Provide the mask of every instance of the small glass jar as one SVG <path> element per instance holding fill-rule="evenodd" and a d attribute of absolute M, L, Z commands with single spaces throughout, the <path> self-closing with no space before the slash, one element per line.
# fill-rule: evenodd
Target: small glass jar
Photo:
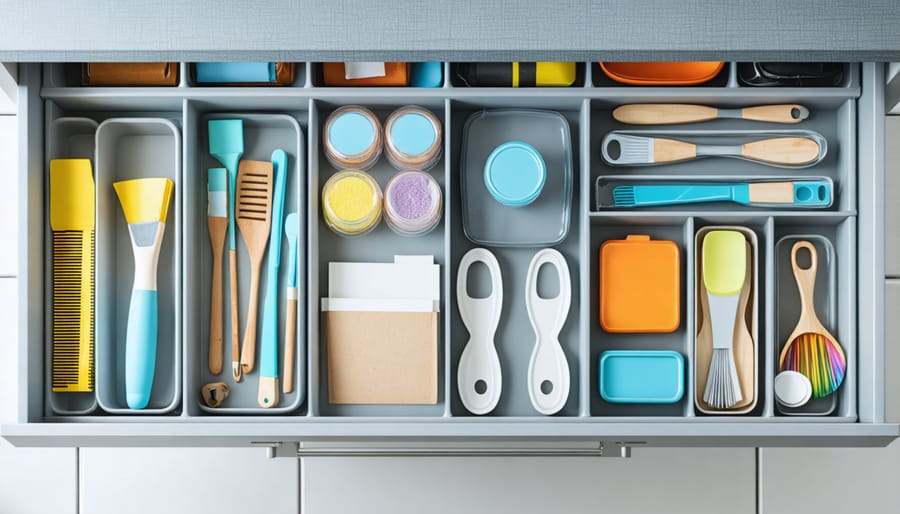
<path fill-rule="evenodd" d="M 382 152 L 383 136 L 381 124 L 377 117 L 369 110 L 364 107 L 356 105 L 349 105 L 337 109 L 326 120 L 323 131 L 323 145 L 327 159 L 336 169 L 352 169 L 365 170 L 370 168 L 376 163 Z"/>
<path fill-rule="evenodd" d="M 510 207 L 522 207 L 530 204 L 539 197 L 546 180 L 546 165 L 539 151 L 529 144 L 519 141 L 513 141 L 504 143 L 496 147 L 487 158 L 484 169 L 484 176 L 485 186 L 495 200 Z"/>
<path fill-rule="evenodd" d="M 389 227 L 397 233 L 406 236 L 420 236 L 431 232 L 438 224 L 441 218 L 443 205 L 442 192 L 439 184 L 430 174 L 415 170 L 399 172 L 390 180 L 385 188 L 384 199 L 384 217 Z"/>
<path fill-rule="evenodd" d="M 426 171 L 432 168 L 440 160 L 442 153 L 442 130 L 440 120 L 429 110 L 416 106 L 405 106 L 393 112 L 388 118 L 385 124 L 385 153 L 390 163 L 396 168 L 402 170 L 417 170 Z"/>
<path fill-rule="evenodd" d="M 382 212 L 382 192 L 376 181 L 368 174 L 360 170 L 344 170 L 334 174 L 325 184 L 322 191 L 322 209 L 324 222 L 336 233 L 346 236 L 357 236 L 365 234 L 374 229 L 381 220 Z"/>

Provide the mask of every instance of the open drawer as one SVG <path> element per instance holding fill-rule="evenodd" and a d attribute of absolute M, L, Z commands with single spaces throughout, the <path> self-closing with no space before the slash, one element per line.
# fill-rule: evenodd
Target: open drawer
<path fill-rule="evenodd" d="M 283 456 L 341 451 L 359 455 L 386 453 L 601 454 L 636 446 L 884 446 L 900 435 L 899 426 L 885 423 L 884 314 L 884 65 L 852 64 L 841 87 L 754 88 L 739 85 L 733 62 L 710 85 L 683 87 L 629 87 L 605 82 L 594 63 L 579 63 L 578 84 L 563 88 L 467 88 L 448 80 L 439 88 L 320 88 L 313 64 L 303 65 L 292 87 L 200 87 L 185 80 L 177 87 L 91 88 L 68 85 L 64 65 L 20 65 L 20 147 L 19 422 L 2 428 L 3 437 L 21 446 L 268 446 Z M 123 407 L 119 390 L 73 400 L 49 387 L 50 342 L 48 184 L 48 160 L 64 156 L 105 159 L 139 177 L 171 172 L 175 187 L 159 280 L 170 315 L 162 324 L 154 393 L 147 411 L 133 412 Z M 211 376 L 206 362 L 211 255 L 206 224 L 206 169 L 219 165 L 207 152 L 207 121 L 227 117 L 243 118 L 248 159 L 266 160 L 274 147 L 286 149 L 294 178 L 287 181 L 286 210 L 300 211 L 300 288 L 295 391 L 270 410 L 255 408 L 256 377 L 236 386 L 228 375 L 229 347 L 222 377 Z M 532 405 L 526 386 L 534 336 L 525 307 L 525 274 L 538 247 L 475 244 L 466 229 L 465 194 L 460 188 L 467 120 L 483 109 L 553 110 L 569 128 L 572 159 L 571 203 L 564 207 L 568 230 L 548 245 L 560 251 L 570 269 L 572 302 L 558 340 L 568 362 L 569 394 L 555 416 L 540 415 Z M 394 255 L 432 255 L 440 268 L 440 311 L 438 315 L 437 402 L 429 405 L 356 405 L 329 403 L 328 358 L 319 301 L 328 295 L 328 262 L 356 260 L 390 262 Z M 443 157 L 429 172 L 444 191 L 442 222 L 427 237 L 401 237 L 382 224 L 369 234 L 353 239 L 339 237 L 321 220 L 321 190 L 334 170 L 324 155 L 323 123 L 336 108 L 351 104 L 367 106 L 383 121 L 391 111 L 411 103 L 429 110 L 443 123 Z M 612 109 L 627 103 L 695 103 L 727 108 L 792 102 L 806 106 L 813 115 L 798 126 L 782 126 L 733 120 L 709 121 L 682 127 L 686 130 L 802 129 L 816 131 L 828 142 L 823 160 L 811 168 L 787 170 L 735 159 L 704 159 L 665 166 L 613 167 L 601 158 L 600 143 L 609 131 L 634 129 L 612 119 Z M 756 402 L 745 414 L 707 415 L 694 405 L 698 230 L 721 225 L 747 227 L 756 237 Z M 796 320 L 785 279 L 791 277 L 780 240 L 811 236 L 832 250 L 820 259 L 820 273 L 831 274 L 822 303 L 829 327 L 844 347 L 849 365 L 831 410 L 816 416 L 787 415 L 776 403 L 773 385 L 782 338 Z M 673 241 L 681 253 L 678 327 L 666 333 L 625 334 L 605 331 L 600 325 L 598 257 L 602 243 L 633 234 Z M 504 270 L 504 316 L 494 341 L 503 373 L 503 393 L 490 414 L 472 415 L 461 400 L 456 373 L 469 336 L 457 306 L 457 272 L 463 255 L 480 245 L 493 251 Z M 828 207 L 807 210 L 715 204 L 646 208 L 611 207 L 603 203 L 598 185 L 617 180 L 652 181 L 679 176 L 702 181 L 815 177 L 834 186 Z M 683 394 L 672 402 L 661 404 L 608 402 L 598 391 L 600 357 L 609 350 L 654 350 L 679 353 L 684 360 Z M 128 246 L 101 233 L 106 214 L 101 200 L 97 212 L 97 324 L 120 332 L 129 283 Z M 201 386 L 220 379 L 230 384 L 236 408 L 210 409 L 201 400 Z M 395 172 L 383 156 L 370 172 L 382 187 Z M 116 364 L 97 361 L 98 385 Z M 109 196 L 109 177 L 96 179 L 99 197 Z M 482 290 L 490 279 L 476 274 L 467 287 Z M 124 228 L 111 221 L 105 229 L 122 237 Z M 104 272 L 118 283 L 100 289 Z"/>

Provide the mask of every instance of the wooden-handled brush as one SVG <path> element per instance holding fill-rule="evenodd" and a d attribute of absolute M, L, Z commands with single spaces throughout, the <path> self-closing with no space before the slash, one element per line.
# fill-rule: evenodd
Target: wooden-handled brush
<path fill-rule="evenodd" d="M 294 384 L 294 365 L 296 345 L 297 314 L 298 260 L 298 251 L 297 244 L 299 233 L 299 220 L 297 211 L 286 215 L 284 226 L 285 232 L 288 241 L 289 259 L 285 328 L 284 354 L 282 391 L 285 395 L 293 392 Z"/>
<path fill-rule="evenodd" d="M 733 350 L 734 340 L 734 329 L 739 303 L 740 293 L 746 279 L 746 238 L 740 232 L 728 230 L 713 230 L 704 236 L 702 252 L 702 279 L 707 292 L 710 323 L 713 339 L 713 352 L 703 399 L 713 409 L 726 409 L 731 408 L 744 400 L 736 367 Z"/>
<path fill-rule="evenodd" d="M 775 137 L 757 140 L 751 140 L 741 144 L 727 145 L 699 144 L 673 139 L 611 132 L 604 137 L 601 146 L 602 156 L 608 164 L 618 166 L 628 166 L 672 163 L 690 160 L 702 157 L 738 157 L 764 164 L 784 167 L 799 168 L 811 166 L 821 160 L 825 153 L 816 140 L 808 137 L 797 136 Z"/>
<path fill-rule="evenodd" d="M 241 370 L 243 374 L 251 373 L 255 365 L 259 286 L 262 260 L 265 254 L 271 223 L 273 192 L 273 166 L 271 162 L 245 160 L 240 162 L 237 179 L 237 202 L 235 209 L 237 226 L 247 247 L 250 258 L 251 277 L 247 318 L 242 346 L 241 361 Z"/>
<path fill-rule="evenodd" d="M 134 281 L 130 303 L 126 330 L 125 373 L 127 406 L 132 409 L 143 409 L 148 405 L 151 395 L 156 358 L 158 322 L 157 267 L 163 239 L 166 218 L 174 184 L 169 178 L 147 178 L 122 181 L 113 183 L 127 221 L 135 263 Z"/>
<path fill-rule="evenodd" d="M 51 160 L 49 173 L 50 223 L 53 241 L 52 260 L 53 330 L 52 335 L 52 392 L 91 393 L 94 389 L 94 306 L 95 188 L 90 160 L 85 159 Z"/>
<path fill-rule="evenodd" d="M 243 130 L 243 119 L 215 119 L 208 122 L 209 153 L 214 157 L 228 170 L 228 226 L 227 233 L 229 264 L 230 296 L 230 311 L 232 350 L 233 379 L 238 383 L 241 379 L 240 352 L 239 337 L 237 258 L 235 230 L 235 212 L 236 190 L 238 163 L 244 151 Z"/>
<path fill-rule="evenodd" d="M 223 250 L 227 232 L 228 223 L 227 210 L 227 170 L 223 168 L 210 168 L 208 172 L 208 227 L 213 257 L 212 282 L 211 286 L 208 366 L 211 373 L 217 375 L 221 373 L 223 365 L 223 312 L 222 267 Z"/>

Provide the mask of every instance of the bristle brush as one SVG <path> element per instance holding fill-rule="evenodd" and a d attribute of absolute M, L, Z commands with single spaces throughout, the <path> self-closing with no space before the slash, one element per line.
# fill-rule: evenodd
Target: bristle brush
<path fill-rule="evenodd" d="M 791 255 L 792 267 L 799 291 L 801 304 L 801 313 L 796 328 L 788 338 L 779 358 L 779 371 L 790 370 L 800 372 L 810 380 L 812 387 L 812 398 L 822 398 L 835 392 L 843 382 L 847 367 L 846 357 L 842 348 L 837 340 L 821 323 L 816 315 L 813 301 L 815 281 L 817 270 L 817 251 L 810 241 L 798 241 L 792 248 Z M 800 249 L 806 249 L 810 255 L 810 267 L 805 269 L 800 267 L 797 261 L 797 254 Z"/>

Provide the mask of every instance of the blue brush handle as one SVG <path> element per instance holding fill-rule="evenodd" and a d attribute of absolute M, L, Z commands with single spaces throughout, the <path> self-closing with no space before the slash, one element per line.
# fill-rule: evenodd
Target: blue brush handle
<path fill-rule="evenodd" d="M 235 231 L 235 213 L 236 191 L 237 165 L 238 167 L 237 159 L 235 162 L 226 167 L 228 176 L 227 186 L 228 192 L 228 216 L 227 237 L 229 250 L 235 250 L 236 246 Z"/>
<path fill-rule="evenodd" d="M 272 213 L 268 251 L 268 272 L 263 307 L 260 359 L 260 377 L 278 377 L 278 280 L 281 255 L 281 246 L 287 170 L 287 155 L 282 149 L 276 149 L 272 155 L 272 159 L 274 171 L 274 187 Z"/>
<path fill-rule="evenodd" d="M 126 398 L 128 407 L 132 409 L 144 409 L 148 404 L 150 399 L 155 369 L 158 331 L 158 295 L 156 290 L 136 290 L 132 291 L 127 323 L 125 355 L 125 376 Z"/>
<path fill-rule="evenodd" d="M 641 185 L 633 186 L 634 200 L 634 206 L 670 205 L 722 201 L 731 201 L 747 205 L 749 201 L 749 189 L 747 184 L 733 185 Z"/>
<path fill-rule="evenodd" d="M 267 286 L 264 298 L 260 357 L 260 377 L 278 377 L 278 358 L 277 354 L 278 328 L 278 296 L 277 285 Z M 269 284 L 277 284 L 278 266 L 276 265 L 274 269 L 270 268 Z M 275 278 L 270 275 L 274 272 Z"/>

